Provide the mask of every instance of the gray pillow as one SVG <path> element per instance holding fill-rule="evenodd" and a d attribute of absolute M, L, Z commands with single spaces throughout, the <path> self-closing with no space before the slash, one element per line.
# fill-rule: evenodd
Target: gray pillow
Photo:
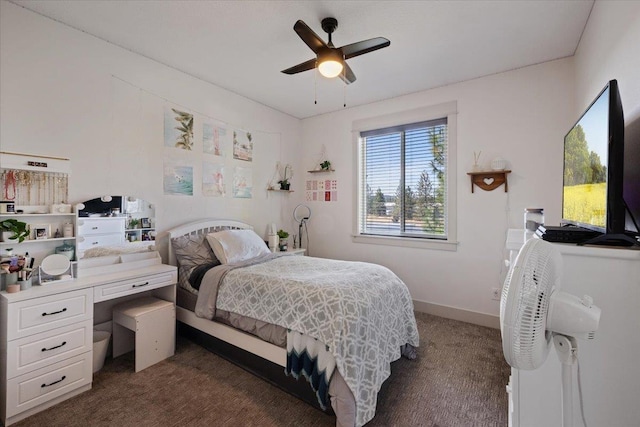
<path fill-rule="evenodd" d="M 215 262 L 219 262 L 215 256 L 206 239 L 206 235 L 202 234 L 198 235 L 187 235 L 171 239 L 171 243 L 178 263 L 178 285 L 197 295 L 197 291 L 189 283 L 189 277 L 193 269 L 198 266 Z"/>

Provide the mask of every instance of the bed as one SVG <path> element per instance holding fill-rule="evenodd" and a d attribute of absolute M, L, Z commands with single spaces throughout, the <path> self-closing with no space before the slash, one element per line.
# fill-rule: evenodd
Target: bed
<path fill-rule="evenodd" d="M 179 267 L 179 280 L 177 304 L 177 320 L 190 331 L 197 331 L 199 337 L 212 338 L 216 352 L 222 348 L 226 357 L 268 380 L 281 384 L 277 377 L 289 378 L 304 374 L 312 384 L 314 393 L 322 407 L 322 393 L 326 394 L 338 426 L 360 426 L 371 420 L 375 414 L 377 394 L 383 381 L 390 375 L 390 363 L 403 355 L 414 358 L 419 339 L 411 299 L 405 285 L 389 270 L 378 265 L 270 253 L 249 224 L 228 220 L 202 220 L 169 230 L 169 263 Z M 300 390 L 305 387 L 304 381 L 288 381 Z M 229 356 L 228 349 L 240 349 L 239 357 Z M 277 366 L 280 373 L 267 372 L 269 366 Z M 313 363 L 313 373 L 308 364 L 310 357 Z M 253 359 L 247 363 L 247 353 Z"/>

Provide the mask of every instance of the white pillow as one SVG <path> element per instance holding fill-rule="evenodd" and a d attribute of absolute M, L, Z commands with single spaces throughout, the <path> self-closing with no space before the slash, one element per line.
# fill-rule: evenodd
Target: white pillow
<path fill-rule="evenodd" d="M 215 255 L 222 264 L 228 264 L 235 263 L 247 260 L 270 253 L 270 251 L 264 241 L 252 230 L 245 229 L 243 230 L 228 230 L 210 233 L 206 237 Z"/>

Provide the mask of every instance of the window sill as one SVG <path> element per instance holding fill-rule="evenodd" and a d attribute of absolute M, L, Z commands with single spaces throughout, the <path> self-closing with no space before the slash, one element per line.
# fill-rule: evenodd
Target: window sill
<path fill-rule="evenodd" d="M 424 249 L 429 249 L 447 251 L 457 251 L 458 242 L 443 240 L 412 238 L 389 236 L 363 235 L 352 235 L 353 242 L 356 243 L 373 244 L 391 246 L 406 247 Z"/>

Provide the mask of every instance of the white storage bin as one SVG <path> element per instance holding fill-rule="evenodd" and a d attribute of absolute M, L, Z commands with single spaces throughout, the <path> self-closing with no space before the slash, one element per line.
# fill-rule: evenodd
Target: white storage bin
<path fill-rule="evenodd" d="M 93 335 L 93 373 L 95 373 L 102 369 L 107 353 L 111 333 L 107 331 L 98 331 L 94 330 Z"/>

